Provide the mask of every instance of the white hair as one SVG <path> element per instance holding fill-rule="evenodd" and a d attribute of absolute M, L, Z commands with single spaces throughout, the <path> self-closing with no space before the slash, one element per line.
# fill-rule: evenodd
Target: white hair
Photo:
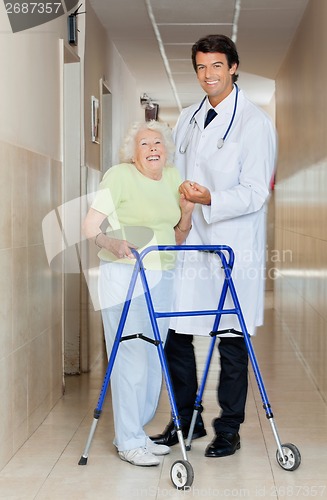
<path fill-rule="evenodd" d="M 132 163 L 135 155 L 136 144 L 135 141 L 136 136 L 140 131 L 149 129 L 156 131 L 160 133 L 162 137 L 164 146 L 166 150 L 167 156 L 167 163 L 172 164 L 175 147 L 172 137 L 172 131 L 168 124 L 163 122 L 159 122 L 154 120 L 143 122 L 135 122 L 130 128 L 125 138 L 124 142 L 120 151 L 120 158 L 121 162 L 126 163 Z"/>

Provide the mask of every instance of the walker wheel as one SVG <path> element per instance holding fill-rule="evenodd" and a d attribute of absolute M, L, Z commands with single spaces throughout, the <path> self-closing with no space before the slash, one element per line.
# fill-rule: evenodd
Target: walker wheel
<path fill-rule="evenodd" d="M 179 490 L 183 490 L 192 485 L 194 477 L 194 473 L 191 465 L 188 461 L 182 460 L 174 462 L 171 468 L 170 476 L 173 484 Z"/>
<path fill-rule="evenodd" d="M 285 470 L 292 471 L 296 470 L 299 466 L 301 462 L 301 455 L 298 449 L 295 445 L 290 443 L 281 444 L 284 455 L 285 462 L 283 464 L 283 460 L 280 454 L 278 449 L 276 455 L 276 459 L 279 465 Z"/>

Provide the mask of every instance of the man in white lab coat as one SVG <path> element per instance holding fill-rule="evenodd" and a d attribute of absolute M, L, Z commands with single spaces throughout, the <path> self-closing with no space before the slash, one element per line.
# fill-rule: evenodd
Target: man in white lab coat
<path fill-rule="evenodd" d="M 221 35 L 210 35 L 197 41 L 192 48 L 192 61 L 199 82 L 206 95 L 202 102 L 183 110 L 174 131 L 176 149 L 175 164 L 185 180 L 179 190 L 185 197 L 196 204 L 193 214 L 193 227 L 185 243 L 198 245 L 213 244 L 229 245 L 235 251 L 235 263 L 232 275 L 248 331 L 252 335 L 263 321 L 266 215 L 266 205 L 269 195 L 270 182 L 275 168 L 276 146 L 276 134 L 269 117 L 252 103 L 236 85 L 239 59 L 235 45 L 228 37 Z M 239 425 L 244 421 L 248 379 L 248 356 L 244 339 L 232 331 L 241 331 L 236 315 L 223 315 L 218 330 L 233 330 L 219 339 L 220 371 L 218 398 L 221 413 L 213 422 L 215 437 L 204 452 L 206 457 L 220 457 L 230 455 L 240 448 Z M 173 317 L 165 350 L 184 435 L 188 434 L 197 388 L 196 368 L 192 334 L 208 335 L 212 329 L 214 317 L 210 316 Z M 185 252 L 178 271 L 176 310 L 213 309 L 217 308 L 223 276 L 219 259 L 216 255 L 200 252 Z M 179 441 L 172 420 L 163 433 L 152 437 L 155 442 L 173 445 Z M 193 439 L 207 434 L 200 414 L 194 430 Z M 226 307 L 233 304 L 227 296 Z M 209 111 L 210 120 L 205 122 Z M 178 228 L 185 231 L 190 228 Z"/>

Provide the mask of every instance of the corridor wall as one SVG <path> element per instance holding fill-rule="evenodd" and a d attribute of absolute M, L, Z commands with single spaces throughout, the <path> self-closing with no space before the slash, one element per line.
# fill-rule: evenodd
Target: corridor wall
<path fill-rule="evenodd" d="M 63 203 L 63 144 L 62 113 L 63 41 L 67 46 L 67 20 L 66 15 L 48 23 L 22 32 L 12 33 L 3 2 L 0 6 L 0 58 L 2 62 L 0 84 L 0 238 L 0 420 L 0 470 L 42 422 L 64 391 L 63 352 L 63 275 L 51 269 L 46 256 L 42 232 L 42 219 Z M 93 94 L 98 91 L 100 78 L 106 75 L 113 89 L 115 130 L 114 145 L 118 144 L 127 127 L 127 120 L 138 118 L 139 92 L 132 77 L 121 89 L 121 73 L 129 73 L 109 38 L 105 38 L 108 43 L 101 56 L 96 75 L 82 74 L 82 88 Z M 90 164 L 92 168 L 98 168 L 96 158 L 87 153 L 84 108 L 81 102 L 82 124 L 82 168 Z M 92 36 L 101 36 L 102 27 L 98 19 L 92 18 Z M 84 47 L 89 42 L 85 39 L 82 46 L 68 48 L 77 53 L 84 65 Z M 119 113 L 119 102 L 130 103 L 128 116 Z M 92 361 L 99 355 L 95 344 L 92 354 Z M 93 324 L 87 326 L 87 335 L 92 335 Z M 94 79 L 97 83 L 88 84 L 88 78 Z M 83 100 L 89 101 L 90 96 L 83 95 Z M 119 70 L 115 73 L 116 63 Z"/>
<path fill-rule="evenodd" d="M 327 106 L 324 88 L 327 78 L 327 69 L 324 63 L 327 56 L 327 33 L 325 29 L 325 21 L 327 17 L 327 3 L 323 0 L 311 0 L 276 81 L 276 117 L 279 136 L 279 157 L 275 193 L 275 245 L 280 257 L 275 283 L 275 299 L 276 311 L 282 320 L 290 339 L 310 373 L 323 398 L 327 401 L 327 371 L 326 367 L 327 347 L 327 258 L 327 149 L 326 145 L 327 129 Z"/>

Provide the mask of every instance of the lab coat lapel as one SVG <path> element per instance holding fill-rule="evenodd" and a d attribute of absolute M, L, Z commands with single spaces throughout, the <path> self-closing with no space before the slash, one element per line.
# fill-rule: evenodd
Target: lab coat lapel
<path fill-rule="evenodd" d="M 201 108 L 196 114 L 194 118 L 197 125 L 201 132 L 204 130 L 204 124 L 207 111 L 207 105 L 208 107 L 207 98 L 203 103 L 203 104 Z"/>

